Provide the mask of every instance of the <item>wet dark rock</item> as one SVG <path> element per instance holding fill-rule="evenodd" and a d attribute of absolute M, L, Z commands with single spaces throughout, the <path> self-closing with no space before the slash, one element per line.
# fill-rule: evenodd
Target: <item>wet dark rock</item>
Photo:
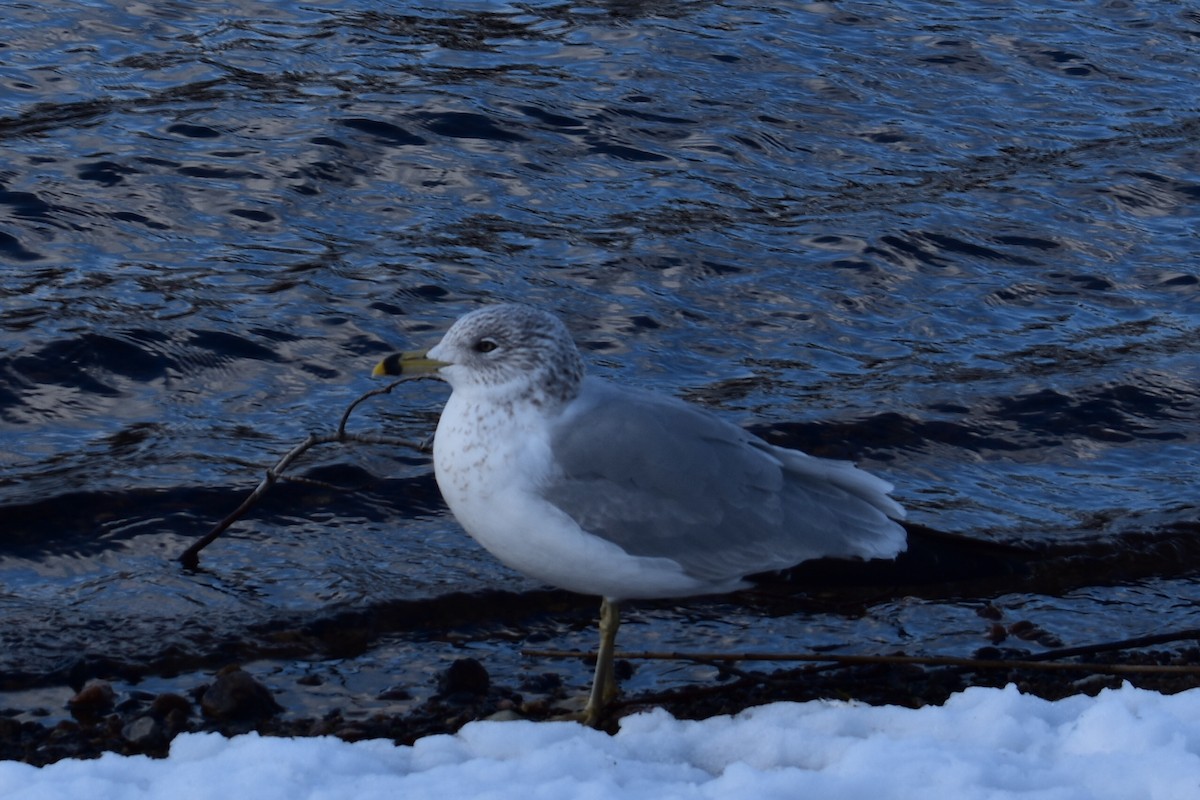
<path fill-rule="evenodd" d="M 80 732 L 81 728 L 77 722 L 66 720 L 61 721 L 51 729 L 48 737 L 50 741 L 56 741 L 69 738 Z"/>
<path fill-rule="evenodd" d="M 165 719 L 174 715 L 181 715 L 186 719 L 192 712 L 192 703 L 181 695 L 169 692 L 158 695 L 154 698 L 149 711 L 150 715 L 158 719 Z"/>
<path fill-rule="evenodd" d="M 350 723 L 336 729 L 334 733 L 338 738 L 344 741 L 350 742 L 362 741 L 373 737 L 370 731 L 366 726 L 359 723 Z"/>
<path fill-rule="evenodd" d="M 560 674 L 549 672 L 539 674 L 526 677 L 519 686 L 522 691 L 539 694 L 547 694 L 559 691 L 563 685 L 563 680 Z"/>
<path fill-rule="evenodd" d="M 1107 688 L 1118 688 L 1123 680 L 1120 677 L 1111 675 L 1092 674 L 1072 682 L 1072 687 L 1079 692 L 1093 696 L 1101 690 Z"/>
<path fill-rule="evenodd" d="M 438 692 L 441 697 L 449 699 L 459 695 L 474 696 L 481 696 L 487 694 L 490 684 L 490 677 L 485 667 L 477 660 L 473 658 L 464 658 L 455 660 L 439 677 L 438 684 Z"/>
<path fill-rule="evenodd" d="M 8 717 L 0 717 L 0 741 L 10 740 L 18 736 L 21 730 L 22 725 L 19 721 Z"/>
<path fill-rule="evenodd" d="M 1012 635 L 1023 640 L 1036 642 L 1041 645 L 1048 648 L 1055 648 L 1062 647 L 1063 643 L 1059 637 L 1036 624 L 1028 620 L 1022 620 L 1009 625 L 1008 632 Z"/>
<path fill-rule="evenodd" d="M 270 717 L 283 710 L 266 687 L 240 668 L 234 667 L 221 671 L 214 682 L 203 694 L 200 701 L 203 714 L 210 719 L 222 721 L 253 721 Z"/>
<path fill-rule="evenodd" d="M 408 700 L 412 699 L 412 694 L 405 686 L 395 685 L 384 688 L 377 696 L 380 700 Z"/>
<path fill-rule="evenodd" d="M 484 718 L 488 721 L 502 722 L 526 719 L 517 710 L 510 708 L 503 708 Z"/>
<path fill-rule="evenodd" d="M 95 718 L 114 708 L 116 695 L 110 683 L 100 679 L 90 679 L 83 686 L 68 702 L 68 708 L 73 717 L 80 718 Z"/>
<path fill-rule="evenodd" d="M 90 681 L 103 677 L 107 678 L 111 677 L 119 672 L 120 666 L 116 661 L 102 657 L 88 655 L 74 660 L 64 670 L 67 684 L 79 691 Z"/>
<path fill-rule="evenodd" d="M 982 660 L 1001 660 L 1005 659 L 1018 660 L 1028 659 L 1031 655 L 1030 651 L 1024 649 L 1009 647 L 985 646 L 975 650 L 971 655 L 972 658 Z"/>
<path fill-rule="evenodd" d="M 325 736 L 334 735 L 340 728 L 346 724 L 342 716 L 340 709 L 336 709 L 325 714 L 322 718 L 308 721 L 305 731 L 302 735 L 309 736 Z"/>
<path fill-rule="evenodd" d="M 189 722 L 188 715 L 180 711 L 176 710 L 167 714 L 163 721 L 164 728 L 169 739 L 173 739 L 179 733 L 189 729 Z"/>
<path fill-rule="evenodd" d="M 1003 611 L 990 602 L 985 603 L 976 610 L 977 614 L 985 619 L 994 620 L 1000 620 L 1003 616 Z"/>
<path fill-rule="evenodd" d="M 159 721 L 150 716 L 141 716 L 123 726 L 121 730 L 121 736 L 132 745 L 144 750 L 160 748 L 167 742 L 167 736 L 163 726 Z"/>

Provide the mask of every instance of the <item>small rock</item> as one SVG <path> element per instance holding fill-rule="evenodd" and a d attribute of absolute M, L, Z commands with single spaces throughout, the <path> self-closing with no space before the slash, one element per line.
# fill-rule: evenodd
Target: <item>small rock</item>
<path fill-rule="evenodd" d="M 70 712 L 74 717 L 97 717 L 112 709 L 115 703 L 115 693 L 111 685 L 106 681 L 99 679 L 93 679 L 86 682 L 79 692 L 69 700 L 67 704 Z"/>
<path fill-rule="evenodd" d="M 549 672 L 546 672 L 535 675 L 527 676 L 521 683 L 519 687 L 522 691 L 541 694 L 546 694 L 559 691 L 563 685 L 563 680 L 560 674 Z"/>
<path fill-rule="evenodd" d="M 201 710 L 206 717 L 219 721 L 232 720 L 246 721 L 267 718 L 283 710 L 275 700 L 270 691 L 250 675 L 239 668 L 234 667 L 222 671 L 201 698 Z"/>
<path fill-rule="evenodd" d="M 22 727 L 20 722 L 14 719 L 7 717 L 0 717 L 0 741 L 16 740 L 19 736 Z"/>
<path fill-rule="evenodd" d="M 163 718 L 162 723 L 168 739 L 172 739 L 178 734 L 188 729 L 188 713 L 178 709 L 174 709 Z"/>
<path fill-rule="evenodd" d="M 155 697 L 150 705 L 149 714 L 155 718 L 162 720 L 173 714 L 182 714 L 184 718 L 190 716 L 192 709 L 191 703 L 184 697 L 176 693 L 166 692 Z"/>
<path fill-rule="evenodd" d="M 1025 639 L 1030 638 L 1031 635 L 1038 627 L 1032 622 L 1028 620 L 1020 620 L 1010 624 L 1009 631 L 1012 635 Z"/>
<path fill-rule="evenodd" d="M 355 742 L 370 738 L 369 734 L 365 729 L 358 725 L 354 724 L 350 724 L 341 727 L 336 730 L 333 735 L 342 740 L 348 742 Z"/>
<path fill-rule="evenodd" d="M 484 718 L 489 721 L 511 721 L 525 719 L 517 712 L 511 708 L 499 710 Z"/>
<path fill-rule="evenodd" d="M 1036 642 L 1046 647 L 1053 648 L 1060 647 L 1064 645 L 1059 637 L 1036 624 L 1027 620 L 1021 620 L 1009 626 L 1009 633 L 1023 640 Z"/>
<path fill-rule="evenodd" d="M 980 617 L 991 620 L 1000 620 L 1003 616 L 1003 611 L 999 608 L 990 602 L 985 602 L 982 606 L 976 609 L 976 612 Z"/>
<path fill-rule="evenodd" d="M 50 730 L 48 737 L 51 741 L 55 741 L 67 739 L 77 736 L 80 730 L 79 724 L 70 720 L 62 720 Z"/>
<path fill-rule="evenodd" d="M 438 685 L 438 693 L 443 696 L 462 694 L 480 696 L 486 694 L 490 685 L 490 677 L 485 667 L 477 660 L 473 658 L 463 658 L 455 661 L 439 676 Z"/>
<path fill-rule="evenodd" d="M 539 718 L 546 716 L 550 708 L 550 702 L 546 699 L 542 698 L 524 702 L 519 706 L 519 712 L 526 717 Z"/>
<path fill-rule="evenodd" d="M 314 737 L 333 735 L 344 723 L 340 718 L 336 719 L 323 718 L 311 721 L 310 725 L 307 731 L 304 735 Z"/>
<path fill-rule="evenodd" d="M 410 691 L 401 685 L 392 685 L 382 690 L 376 697 L 381 700 L 398 700 L 400 701 L 413 699 Z"/>
<path fill-rule="evenodd" d="M 1118 676 L 1108 675 L 1092 674 L 1074 681 L 1070 684 L 1078 691 L 1090 696 L 1094 696 L 1100 692 L 1104 688 L 1117 689 L 1121 684 L 1121 680 Z"/>
<path fill-rule="evenodd" d="M 144 749 L 160 747 L 166 743 L 166 735 L 159 721 L 150 716 L 141 716 L 124 726 L 121 732 L 122 737 L 131 744 Z"/>

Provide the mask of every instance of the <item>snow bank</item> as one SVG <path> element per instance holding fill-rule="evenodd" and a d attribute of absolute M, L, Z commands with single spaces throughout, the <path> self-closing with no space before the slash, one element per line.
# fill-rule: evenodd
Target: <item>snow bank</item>
<path fill-rule="evenodd" d="M 224 738 L 213 733 L 178 736 L 167 760 L 107 755 L 95 761 L 63 761 L 40 769 L 14 762 L 0 762 L 0 796 L 6 800 L 85 798 L 92 800 L 203 800 L 402 799 L 517 798 L 531 800 L 718 798 L 769 800 L 776 798 L 835 798 L 839 800 L 952 797 L 956 800 L 1034 798 L 1041 800 L 1195 800 L 1200 797 L 1200 689 L 1167 696 L 1127 687 L 1091 698 L 1079 696 L 1053 703 L 1007 689 L 969 689 L 940 706 L 915 710 L 827 701 L 763 706 L 735 716 L 690 723 L 658 710 L 626 718 L 615 737 L 570 723 L 482 722 L 467 725 L 456 736 L 432 736 L 402 748 L 385 741 L 346 743 L 336 739 Z"/>

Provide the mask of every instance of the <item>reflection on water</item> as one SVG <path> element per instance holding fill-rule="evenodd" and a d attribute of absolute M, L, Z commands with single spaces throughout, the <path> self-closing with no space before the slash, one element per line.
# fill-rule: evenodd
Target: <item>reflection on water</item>
<path fill-rule="evenodd" d="M 859 461 L 892 479 L 916 522 L 982 539 L 1077 543 L 1196 520 L 1200 376 L 1195 355 L 1200 281 L 1194 266 L 1200 180 L 1192 68 L 1200 42 L 1200 17 L 1175 5 L 1089 2 L 996 12 L 985 3 L 455 3 L 255 3 L 235 11 L 181 3 L 75 4 L 7 5 L 0 87 L 0 605 L 7 620 L 0 670 L 43 670 L 86 652 L 144 654 L 165 638 L 186 650 L 282 615 L 465 590 L 534 588 L 485 557 L 443 513 L 423 455 L 330 447 L 306 464 L 358 492 L 290 486 L 206 554 L 207 573 L 181 574 L 171 560 L 186 543 L 229 510 L 268 465 L 311 430 L 326 430 L 363 390 L 373 358 L 395 347 L 428 343 L 466 308 L 496 299 L 534 302 L 567 316 L 596 373 L 686 396 L 795 447 Z M 355 424 L 417 437 L 430 430 L 445 389 L 420 383 L 362 407 Z M 1153 627 L 1162 594 L 1132 592 L 1118 598 Z M 937 651 L 940 625 L 904 623 Z M 800 623 L 773 629 L 779 642 L 807 641 Z"/>

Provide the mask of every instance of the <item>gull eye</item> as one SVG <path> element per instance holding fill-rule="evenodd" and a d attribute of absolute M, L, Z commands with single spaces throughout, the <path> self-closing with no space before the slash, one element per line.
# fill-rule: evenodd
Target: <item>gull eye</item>
<path fill-rule="evenodd" d="M 488 353 L 496 349 L 498 345 L 494 340 L 488 339 L 481 339 L 474 344 L 473 348 L 476 352 L 483 353 Z"/>

